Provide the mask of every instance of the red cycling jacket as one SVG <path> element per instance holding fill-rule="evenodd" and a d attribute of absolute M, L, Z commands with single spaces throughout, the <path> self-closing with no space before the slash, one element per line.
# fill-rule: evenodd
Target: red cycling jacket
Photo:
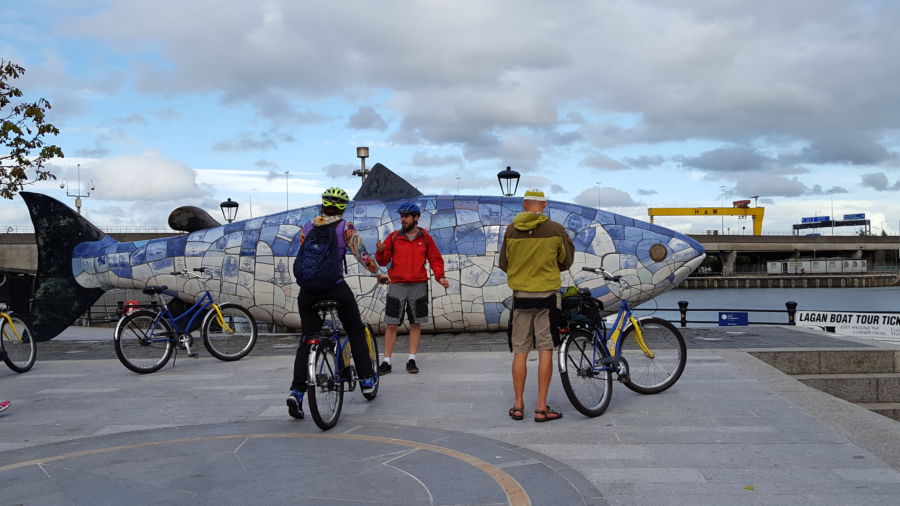
<path fill-rule="evenodd" d="M 391 232 L 384 241 L 384 250 L 376 253 L 376 260 L 380 266 L 391 264 L 388 273 L 392 283 L 411 283 L 424 282 L 428 280 L 428 276 L 425 266 L 426 258 L 436 279 L 444 278 L 444 263 L 440 252 L 432 237 L 421 227 L 419 231 L 413 240 L 409 240 L 405 233 L 398 231 Z"/>

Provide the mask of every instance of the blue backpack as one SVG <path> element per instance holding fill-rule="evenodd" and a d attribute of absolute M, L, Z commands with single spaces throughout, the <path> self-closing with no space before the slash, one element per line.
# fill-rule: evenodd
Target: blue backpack
<path fill-rule="evenodd" d="M 343 236 L 345 225 L 344 219 L 332 224 L 321 226 L 314 226 L 310 223 L 303 228 L 307 232 L 293 264 L 293 272 L 298 284 L 303 291 L 314 292 L 324 292 L 334 286 L 342 279 L 344 271 L 343 263 L 346 246 Z"/>

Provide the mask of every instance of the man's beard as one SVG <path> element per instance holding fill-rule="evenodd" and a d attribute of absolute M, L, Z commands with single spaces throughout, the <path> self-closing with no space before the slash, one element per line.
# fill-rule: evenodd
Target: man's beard
<path fill-rule="evenodd" d="M 404 233 L 408 233 L 417 226 L 417 220 L 413 220 L 408 226 L 406 225 L 402 225 L 402 230 Z"/>

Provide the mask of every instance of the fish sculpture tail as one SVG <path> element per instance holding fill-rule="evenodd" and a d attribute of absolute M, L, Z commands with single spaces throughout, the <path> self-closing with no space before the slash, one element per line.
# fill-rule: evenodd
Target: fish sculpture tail
<path fill-rule="evenodd" d="M 47 341 L 57 336 L 90 307 L 105 291 L 100 288 L 85 288 L 77 283 L 72 270 L 73 249 L 80 243 L 100 240 L 107 235 L 65 204 L 45 195 L 31 192 L 19 192 L 28 208 L 34 228 L 38 254 L 38 268 L 35 282 L 34 299 L 31 313 L 26 320 L 36 341 Z"/>

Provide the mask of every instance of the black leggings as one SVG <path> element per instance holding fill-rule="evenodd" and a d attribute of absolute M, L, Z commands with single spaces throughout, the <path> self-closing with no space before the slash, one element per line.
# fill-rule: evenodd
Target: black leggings
<path fill-rule="evenodd" d="M 374 373 L 365 338 L 365 330 L 354 295 L 346 282 L 340 282 L 325 292 L 313 294 L 300 293 L 298 299 L 298 308 L 301 320 L 302 335 L 295 359 L 291 389 L 305 392 L 307 387 L 308 371 L 308 359 L 310 346 L 306 344 L 306 337 L 318 335 L 321 330 L 323 323 L 319 313 L 313 308 L 314 304 L 322 300 L 334 300 L 340 304 L 338 316 L 350 340 L 352 356 L 359 378 L 370 378 Z"/>

